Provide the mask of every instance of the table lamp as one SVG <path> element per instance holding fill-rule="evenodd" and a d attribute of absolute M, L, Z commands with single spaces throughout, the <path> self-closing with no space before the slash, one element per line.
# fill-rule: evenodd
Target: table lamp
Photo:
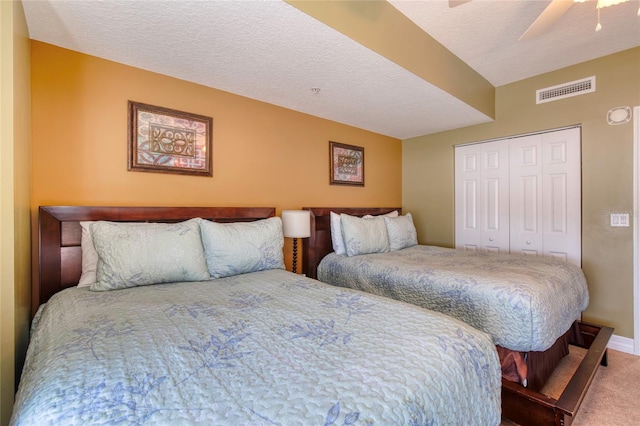
<path fill-rule="evenodd" d="M 285 237 L 293 238 L 293 263 L 292 272 L 297 273 L 297 239 L 310 237 L 310 211 L 306 210 L 283 210 L 282 213 L 283 233 Z"/>

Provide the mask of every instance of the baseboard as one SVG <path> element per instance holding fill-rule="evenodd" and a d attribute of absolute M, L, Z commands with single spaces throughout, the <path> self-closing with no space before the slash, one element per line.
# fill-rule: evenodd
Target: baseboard
<path fill-rule="evenodd" d="M 608 346 L 608 348 L 622 352 L 634 355 L 634 341 L 633 339 L 620 336 L 614 334 L 610 339 Z"/>

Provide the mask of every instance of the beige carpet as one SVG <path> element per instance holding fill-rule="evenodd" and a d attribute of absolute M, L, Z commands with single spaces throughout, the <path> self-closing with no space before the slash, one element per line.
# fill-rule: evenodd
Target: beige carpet
<path fill-rule="evenodd" d="M 600 366 L 572 424 L 574 426 L 593 426 L 614 425 L 618 426 L 633 425 L 640 425 L 640 357 L 609 349 L 608 354 L 609 365 L 606 367 Z M 564 387 L 575 370 L 584 355 L 585 351 L 572 346 L 570 354 L 563 360 L 549 380 L 548 384 L 542 389 L 542 393 L 557 399 L 563 391 Z M 513 425 L 513 422 L 503 421 L 502 426 Z"/>

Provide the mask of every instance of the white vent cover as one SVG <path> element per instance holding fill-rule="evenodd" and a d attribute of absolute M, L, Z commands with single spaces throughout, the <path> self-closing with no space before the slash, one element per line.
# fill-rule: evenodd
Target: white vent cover
<path fill-rule="evenodd" d="M 595 76 L 594 76 L 542 89 L 536 90 L 536 104 L 545 103 L 569 97 L 595 92 L 596 88 L 596 81 Z"/>

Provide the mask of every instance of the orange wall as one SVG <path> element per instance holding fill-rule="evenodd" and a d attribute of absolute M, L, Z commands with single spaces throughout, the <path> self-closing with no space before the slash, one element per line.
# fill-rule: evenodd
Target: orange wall
<path fill-rule="evenodd" d="M 395 139 L 239 96 L 38 42 L 32 40 L 31 51 L 32 85 L 32 212 L 34 222 L 38 205 L 274 206 L 278 211 L 306 206 L 401 206 L 401 140 Z M 127 104 L 129 100 L 213 117 L 213 178 L 127 171 Z M 329 185 L 329 140 L 365 147 L 365 188 Z"/>

